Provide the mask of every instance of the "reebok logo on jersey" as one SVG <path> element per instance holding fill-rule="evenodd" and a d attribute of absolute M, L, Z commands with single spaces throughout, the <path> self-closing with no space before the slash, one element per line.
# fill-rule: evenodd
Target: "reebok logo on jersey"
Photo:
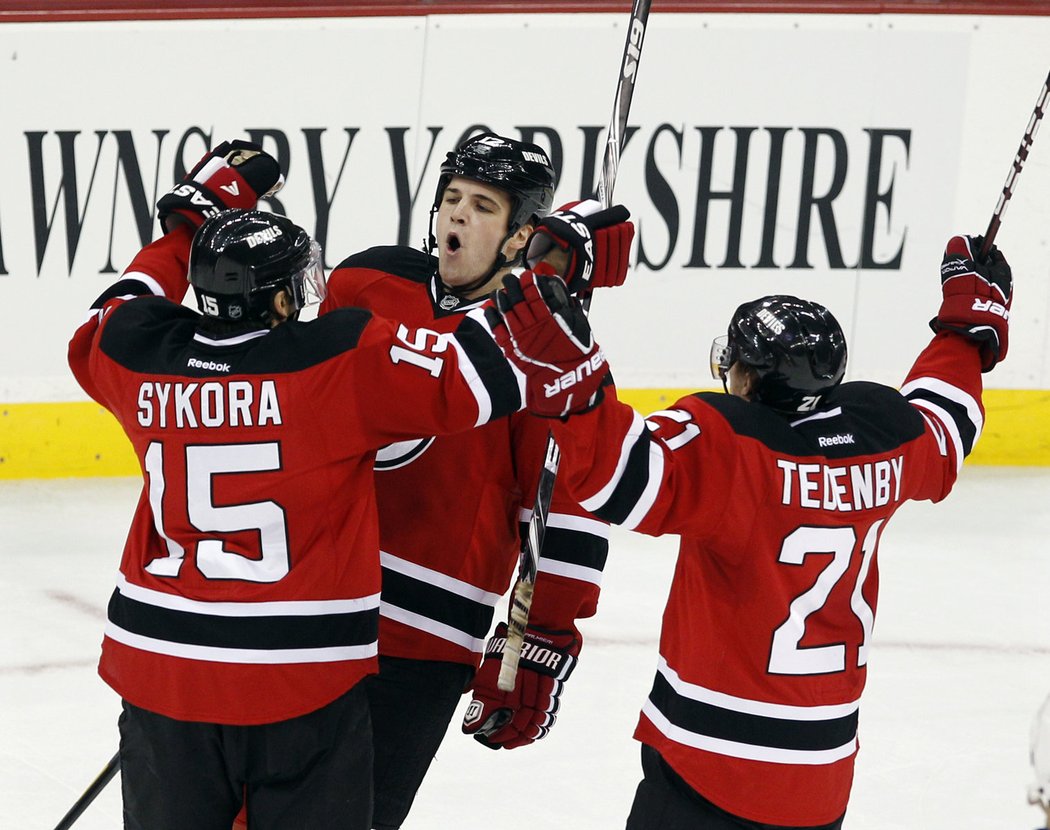
<path fill-rule="evenodd" d="M 824 447 L 843 445 L 851 445 L 855 443 L 855 439 L 853 433 L 847 433 L 828 436 L 822 436 L 818 437 L 818 442 L 819 446 Z"/>
<path fill-rule="evenodd" d="M 190 357 L 187 362 L 187 367 L 191 368 L 195 368 L 212 371 L 227 372 L 231 372 L 231 366 L 227 363 L 218 363 L 211 361 L 203 361 Z"/>

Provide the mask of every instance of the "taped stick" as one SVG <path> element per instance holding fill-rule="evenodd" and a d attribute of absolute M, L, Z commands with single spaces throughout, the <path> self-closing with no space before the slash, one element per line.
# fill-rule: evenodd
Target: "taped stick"
<path fill-rule="evenodd" d="M 508 692 L 515 688 L 518 663 L 530 612 L 537 567 L 561 455 L 553 435 L 549 432 L 544 464 L 539 480 L 536 499 L 529 525 L 529 530 L 520 555 L 518 577 L 512 597 L 507 639 L 497 684 L 500 690 Z M 597 187 L 597 198 L 603 209 L 610 206 L 627 128 L 627 121 L 633 95 L 650 6 L 650 0 L 635 0 L 630 17 L 614 100 L 601 172 Z M 589 310 L 592 293 L 588 292 L 581 298 L 585 312 Z"/>

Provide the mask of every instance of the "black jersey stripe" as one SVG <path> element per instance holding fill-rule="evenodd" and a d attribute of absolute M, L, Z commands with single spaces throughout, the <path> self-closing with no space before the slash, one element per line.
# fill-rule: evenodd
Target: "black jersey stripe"
<path fill-rule="evenodd" d="M 125 277 L 116 282 L 109 287 L 96 299 L 90 308 L 95 309 L 101 308 L 110 300 L 118 297 L 133 296 L 154 296 L 153 286 L 142 280 L 129 277 Z"/>
<path fill-rule="evenodd" d="M 920 385 L 910 389 L 905 396 L 908 401 L 913 403 L 926 402 L 946 413 L 953 423 L 962 443 L 964 456 L 969 455 L 973 448 L 979 434 L 979 425 L 973 421 L 966 405 L 960 401 L 939 393 L 929 388 Z"/>
<path fill-rule="evenodd" d="M 580 567 L 603 571 L 607 560 L 609 546 L 606 538 L 578 530 L 553 526 L 549 521 L 545 530 L 541 559 L 552 560 Z M 523 539 L 527 537 L 528 524 L 522 524 L 520 528 Z"/>
<path fill-rule="evenodd" d="M 193 612 L 157 606 L 127 597 L 117 589 L 109 600 L 108 615 L 110 622 L 121 629 L 138 636 L 190 646 L 261 651 L 317 649 L 366 645 L 378 640 L 379 607 L 357 611 L 316 615 L 228 616 Z"/>
<path fill-rule="evenodd" d="M 493 419 L 518 411 L 523 405 L 518 381 L 510 365 L 486 328 L 472 315 L 466 315 L 455 331 L 454 336 L 460 349 L 460 357 L 470 365 L 470 370 L 476 373 L 478 380 L 488 398 L 491 411 L 487 419 Z"/>
<path fill-rule="evenodd" d="M 855 710 L 842 716 L 815 720 L 796 720 L 747 713 L 685 697 L 677 693 L 663 674 L 657 673 L 649 698 L 653 705 L 675 726 L 690 733 L 720 740 L 760 747 L 803 752 L 815 752 L 836 750 L 856 739 L 859 713 Z"/>
<path fill-rule="evenodd" d="M 650 452 L 652 448 L 652 441 L 648 428 L 644 428 L 630 447 L 622 474 L 603 504 L 597 505 L 590 499 L 586 505 L 587 509 L 600 518 L 613 524 L 624 524 L 628 519 L 645 494 L 650 478 Z"/>
<path fill-rule="evenodd" d="M 387 567 L 382 567 L 382 602 L 461 632 L 472 640 L 483 640 L 489 631 L 494 612 L 494 606 L 474 600 L 434 584 Z"/>

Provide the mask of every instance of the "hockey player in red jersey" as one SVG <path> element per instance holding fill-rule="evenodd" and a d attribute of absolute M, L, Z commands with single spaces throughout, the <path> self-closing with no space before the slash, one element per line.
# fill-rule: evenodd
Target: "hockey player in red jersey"
<path fill-rule="evenodd" d="M 251 144 L 236 142 L 215 148 L 159 206 L 167 234 L 144 248 L 116 283 L 101 295 L 69 344 L 69 365 L 84 390 L 115 415 L 133 445 L 143 471 L 143 484 L 110 603 L 99 672 L 124 701 L 119 726 L 125 827 L 131 830 L 229 830 L 246 792 L 252 830 L 371 827 L 372 740 L 362 679 L 377 669 L 380 569 L 373 466 L 376 448 L 411 436 L 467 430 L 520 408 L 520 384 L 478 317 L 463 315 L 442 334 L 393 322 L 360 309 L 339 310 L 311 323 L 296 320 L 302 306 L 325 296 L 320 251 L 304 231 L 283 216 L 227 206 L 250 207 L 281 180 L 275 161 Z M 182 305 L 189 273 L 200 313 Z"/>
<path fill-rule="evenodd" d="M 375 828 L 400 828 L 461 698 L 479 665 L 496 604 L 507 590 L 519 556 L 519 530 L 528 520 L 545 451 L 548 424 L 524 413 L 468 433 L 393 444 L 378 453 L 376 477 L 383 573 L 378 674 L 367 681 L 375 738 Z M 357 305 L 439 332 L 453 332 L 516 265 L 535 226 L 541 222 L 556 250 L 571 254 L 565 273 L 581 288 L 619 284 L 625 276 L 633 229 L 623 208 L 582 215 L 594 202 L 540 220 L 551 211 L 555 181 L 553 166 L 541 146 L 485 133 L 465 141 L 443 162 L 432 211 L 429 253 L 405 247 L 376 247 L 349 257 L 333 271 L 322 313 Z M 594 614 L 607 550 L 607 525 L 587 515 L 560 489 L 554 494 L 531 615 L 532 635 L 550 639 L 563 654 L 574 659 L 583 642 L 575 621 Z M 544 736 L 554 721 L 563 684 L 523 662 L 516 692 L 487 697 L 470 710 L 478 716 L 465 727 L 492 748 L 522 746 Z"/>
<path fill-rule="evenodd" d="M 697 393 L 645 418 L 615 398 L 601 353 L 580 310 L 556 279 L 529 273 L 506 280 L 492 324 L 509 358 L 527 375 L 526 406 L 540 414 L 577 413 L 550 421 L 563 452 L 561 474 L 582 505 L 599 517 L 649 535 L 680 534 L 679 556 L 664 616 L 657 675 L 637 728 L 644 775 L 627 822 L 628 830 L 840 828 L 846 810 L 858 744 L 858 715 L 877 604 L 877 549 L 887 522 L 902 503 L 911 499 L 939 501 L 949 493 L 983 426 L 981 374 L 1006 356 L 1012 281 L 1010 268 L 997 249 L 978 261 L 982 239 L 957 236 L 948 241 L 941 269 L 943 302 L 931 325 L 936 333 L 898 390 L 868 382 L 841 383 L 847 357 L 843 332 L 827 308 L 791 296 L 769 296 L 740 306 L 712 353 L 713 368 L 730 394 Z M 588 410 L 588 401 L 601 390 L 605 397 Z"/>

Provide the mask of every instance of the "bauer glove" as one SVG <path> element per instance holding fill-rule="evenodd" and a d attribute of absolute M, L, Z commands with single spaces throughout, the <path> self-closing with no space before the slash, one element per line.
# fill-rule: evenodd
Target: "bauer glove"
<path fill-rule="evenodd" d="M 580 302 L 569 295 L 562 280 L 552 274 L 527 271 L 519 276 L 509 275 L 503 278 L 503 288 L 494 294 L 494 303 L 486 307 L 486 318 L 498 343 L 509 361 L 526 376 L 526 406 L 532 413 L 546 417 L 560 417 L 588 411 L 600 402 L 602 388 L 609 374 L 603 351 L 595 341 Z"/>

